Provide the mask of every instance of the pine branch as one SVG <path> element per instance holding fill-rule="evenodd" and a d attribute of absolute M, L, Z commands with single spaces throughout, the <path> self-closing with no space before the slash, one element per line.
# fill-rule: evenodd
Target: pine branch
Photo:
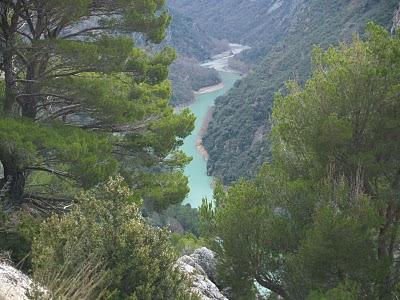
<path fill-rule="evenodd" d="M 25 170 L 32 171 L 41 171 L 49 173 L 57 176 L 74 180 L 76 180 L 77 179 L 70 174 L 52 169 L 47 167 L 41 167 L 37 166 L 39 167 L 29 167 L 25 168 Z"/>
<path fill-rule="evenodd" d="M 94 26 L 96 27 L 87 28 L 74 33 L 67 34 L 63 36 L 59 37 L 62 39 L 67 39 L 78 36 L 85 33 L 92 31 L 99 30 L 106 30 L 111 29 L 110 27 L 106 26 Z"/>
<path fill-rule="evenodd" d="M 92 130 L 106 131 L 110 131 L 114 133 L 126 133 L 133 132 L 144 129 L 148 126 L 151 122 L 159 120 L 161 118 L 158 116 L 152 116 L 139 123 L 123 125 L 115 124 L 107 124 L 99 122 L 94 124 L 84 125 L 80 126 L 80 128 Z"/>
<path fill-rule="evenodd" d="M 43 215 L 48 216 L 55 212 L 60 214 L 65 213 L 69 210 L 72 199 L 66 198 L 62 198 L 48 197 L 40 195 L 28 193 L 24 197 L 25 202 L 33 209 L 37 211 Z"/>
<path fill-rule="evenodd" d="M 280 296 L 287 300 L 290 300 L 291 298 L 289 295 L 280 285 L 269 278 L 263 276 L 257 275 L 256 278 L 255 278 L 258 283 L 264 287 L 274 292 Z"/>
<path fill-rule="evenodd" d="M 45 116 L 44 117 L 43 119 L 48 120 L 53 120 L 57 118 L 75 113 L 79 110 L 76 109 L 81 107 L 81 104 L 75 104 L 61 108 L 56 111 Z M 38 117 L 37 120 L 42 118 Z"/>

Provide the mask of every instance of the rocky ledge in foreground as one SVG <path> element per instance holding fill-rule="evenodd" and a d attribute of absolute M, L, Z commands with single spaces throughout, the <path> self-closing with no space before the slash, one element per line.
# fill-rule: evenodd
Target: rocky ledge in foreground
<path fill-rule="evenodd" d="M 5 262 L 0 261 L 0 300 L 28 300 L 27 294 L 30 289 L 32 284 L 32 280 L 27 276 L 18 270 L 11 266 Z"/>
<path fill-rule="evenodd" d="M 228 300 L 221 292 L 215 284 L 216 277 L 214 253 L 210 250 L 206 248 L 200 248 L 189 256 L 186 255 L 178 259 L 177 264 L 181 271 L 190 276 L 192 280 L 192 291 L 200 296 L 204 300 Z M 0 300 L 28 300 L 27 293 L 28 295 L 32 285 L 32 280 L 20 271 L 11 266 L 6 262 L 0 261 Z"/>
<path fill-rule="evenodd" d="M 215 283 L 215 261 L 214 254 L 211 250 L 204 248 L 197 249 L 194 253 L 189 256 L 186 255 L 178 259 L 177 264 L 181 271 L 189 275 L 192 280 L 192 291 L 200 296 L 204 300 L 228 300 L 221 292 L 218 288 Z"/>

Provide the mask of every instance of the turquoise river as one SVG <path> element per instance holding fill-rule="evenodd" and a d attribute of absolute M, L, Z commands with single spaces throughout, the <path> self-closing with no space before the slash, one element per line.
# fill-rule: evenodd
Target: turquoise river
<path fill-rule="evenodd" d="M 240 78 L 239 74 L 232 72 L 220 71 L 220 75 L 223 83 L 223 88 L 218 90 L 196 95 L 196 101 L 192 104 L 189 107 L 196 116 L 195 128 L 191 135 L 186 138 L 182 147 L 182 149 L 185 153 L 193 158 L 190 164 L 185 169 L 185 175 L 188 177 L 189 181 L 190 192 L 184 202 L 184 205 L 188 203 L 193 207 L 199 207 L 202 202 L 202 198 L 206 197 L 211 200 L 213 192 L 212 185 L 213 178 L 207 175 L 207 162 L 205 158 L 198 150 L 196 143 L 199 137 L 200 132 L 204 122 L 207 117 L 209 110 L 214 104 L 216 98 L 222 95 L 232 88 L 236 80 Z"/>

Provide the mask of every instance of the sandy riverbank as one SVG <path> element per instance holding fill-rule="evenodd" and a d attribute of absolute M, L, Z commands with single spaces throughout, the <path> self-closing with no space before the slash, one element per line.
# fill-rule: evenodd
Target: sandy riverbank
<path fill-rule="evenodd" d="M 194 91 L 195 96 L 196 95 L 208 93 L 212 92 L 217 91 L 224 88 L 224 83 L 222 82 L 220 83 L 215 85 L 202 88 L 197 91 Z"/>
<path fill-rule="evenodd" d="M 206 149 L 202 143 L 202 139 L 201 138 L 197 138 L 199 139 L 196 139 L 196 144 L 197 150 L 202 157 L 207 161 L 208 161 L 209 157 L 209 155 Z"/>
<path fill-rule="evenodd" d="M 193 91 L 193 92 L 195 95 L 199 95 L 209 93 L 220 90 L 224 88 L 224 83 L 222 82 L 220 83 L 215 85 L 202 88 L 201 89 L 197 91 Z M 175 112 L 179 112 L 184 109 L 187 108 L 189 108 L 193 102 L 197 101 L 195 98 L 193 101 L 182 103 L 178 105 L 175 106 L 174 109 Z"/>

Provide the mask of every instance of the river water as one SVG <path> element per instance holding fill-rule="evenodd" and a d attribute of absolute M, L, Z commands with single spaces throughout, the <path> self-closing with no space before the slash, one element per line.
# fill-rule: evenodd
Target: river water
<path fill-rule="evenodd" d="M 214 104 L 216 98 L 226 93 L 240 77 L 238 73 L 228 68 L 228 59 L 238 53 L 249 48 L 238 44 L 230 44 L 232 50 L 214 56 L 212 60 L 203 64 L 203 66 L 216 69 L 220 74 L 223 84 L 223 88 L 205 93 L 196 95 L 196 100 L 189 107 L 196 117 L 195 128 L 191 135 L 184 140 L 184 144 L 181 149 L 189 156 L 193 158 L 191 162 L 185 169 L 185 174 L 189 180 L 190 191 L 183 204 L 189 204 L 194 208 L 199 207 L 205 197 L 211 201 L 213 192 L 212 185 L 213 178 L 207 175 L 207 161 L 203 154 L 200 153 L 198 145 L 199 139 L 199 135 L 204 125 L 205 121 L 210 114 L 210 110 Z"/>

